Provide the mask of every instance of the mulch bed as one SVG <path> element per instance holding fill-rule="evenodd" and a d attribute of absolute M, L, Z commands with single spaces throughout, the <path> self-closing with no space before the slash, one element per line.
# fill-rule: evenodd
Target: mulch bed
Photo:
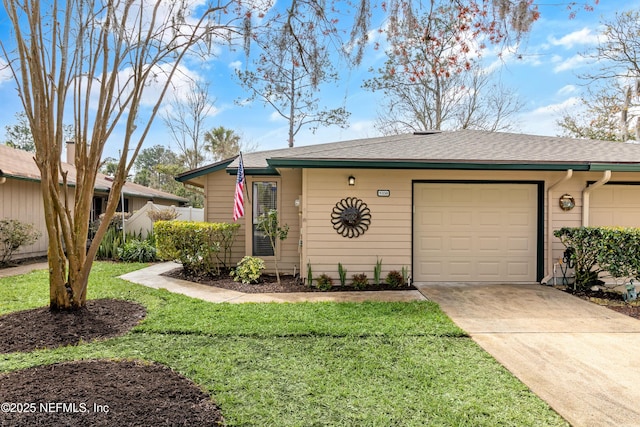
<path fill-rule="evenodd" d="M 235 281 L 229 276 L 225 274 L 218 277 L 210 276 L 195 276 L 187 273 L 180 267 L 165 273 L 163 275 L 170 277 L 193 282 L 205 285 L 232 290 L 245 293 L 281 293 L 304 292 L 335 292 L 358 291 L 405 290 L 416 290 L 414 286 L 391 287 L 385 283 L 381 283 L 378 287 L 372 284 L 362 289 L 356 289 L 352 286 L 347 285 L 343 286 L 334 284 L 329 290 L 321 290 L 314 286 L 305 286 L 300 279 L 291 275 L 280 275 L 281 284 L 278 284 L 275 275 L 264 275 L 259 279 L 258 283 L 245 284 Z"/>
<path fill-rule="evenodd" d="M 135 303 L 121 300 L 105 299 L 87 301 L 87 308 L 70 313 L 52 311 L 45 307 L 11 313 L 0 317 L 0 354 L 21 351 L 30 351 L 42 348 L 54 348 L 67 345 L 75 345 L 81 341 L 88 342 L 98 339 L 110 338 L 124 334 L 140 322 L 147 315 L 144 307 Z"/>
<path fill-rule="evenodd" d="M 191 381 L 160 364 L 131 361 L 90 360 L 55 364 L 31 368 L 0 375 L 0 402 L 3 406 L 0 412 L 0 426 L 161 426 L 217 426 L 224 425 L 223 417 L 218 407 L 211 401 L 209 396 L 197 387 Z"/>
<path fill-rule="evenodd" d="M 636 319 L 640 319 L 640 308 L 639 301 L 628 303 L 625 302 L 622 294 L 616 292 L 605 290 L 599 287 L 597 290 L 588 289 L 582 290 L 574 290 L 569 287 L 562 290 L 582 299 L 601 305 L 620 313 Z"/>

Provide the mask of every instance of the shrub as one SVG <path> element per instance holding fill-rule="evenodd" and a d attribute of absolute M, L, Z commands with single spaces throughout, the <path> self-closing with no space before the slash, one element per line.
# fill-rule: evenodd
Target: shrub
<path fill-rule="evenodd" d="M 354 274 L 352 277 L 352 284 L 354 288 L 358 290 L 363 289 L 367 287 L 369 283 L 366 274 L 362 273 L 360 274 Z"/>
<path fill-rule="evenodd" d="M 316 278 L 316 284 L 317 288 L 323 291 L 327 291 L 330 290 L 333 285 L 333 282 L 331 278 L 327 274 L 323 274 Z"/>
<path fill-rule="evenodd" d="M 222 269 L 230 268 L 230 262 L 232 254 L 232 249 L 240 224 L 178 221 L 158 221 L 154 223 L 154 231 L 158 256 L 163 259 L 179 261 L 187 273 L 195 275 L 219 275 Z"/>
<path fill-rule="evenodd" d="M 395 270 L 391 270 L 387 275 L 385 279 L 385 282 L 391 287 L 400 287 L 404 284 L 404 280 L 403 275 L 399 272 Z"/>
<path fill-rule="evenodd" d="M 154 223 L 161 220 L 166 221 L 174 220 L 178 217 L 179 213 L 172 207 L 168 207 L 170 208 L 156 209 L 148 210 L 147 215 Z"/>
<path fill-rule="evenodd" d="M 244 284 L 257 283 L 262 274 L 262 272 L 265 268 L 264 262 L 261 258 L 248 256 L 244 256 L 237 264 L 237 267 L 231 271 L 231 275 L 234 281 L 240 281 Z"/>
<path fill-rule="evenodd" d="M 22 246 L 27 246 L 33 244 L 40 237 L 41 233 L 35 229 L 33 225 L 12 219 L 4 219 L 0 221 L 0 265 L 5 265 L 9 263 L 14 253 Z"/>
<path fill-rule="evenodd" d="M 141 241 L 136 239 L 131 240 L 126 242 L 123 247 L 118 248 L 117 252 L 120 259 L 126 262 L 152 262 L 157 260 L 156 249 L 149 241 L 145 240 Z"/>
<path fill-rule="evenodd" d="M 555 231 L 554 235 L 560 239 L 567 249 L 567 253 L 575 267 L 575 288 L 586 288 L 598 280 L 599 273 L 608 272 L 613 278 L 640 278 L 640 229 L 634 228 L 606 227 L 579 227 L 575 228 L 566 227 Z"/>

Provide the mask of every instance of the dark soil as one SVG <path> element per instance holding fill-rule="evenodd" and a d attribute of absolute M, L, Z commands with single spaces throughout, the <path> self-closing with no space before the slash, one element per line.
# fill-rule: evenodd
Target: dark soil
<path fill-rule="evenodd" d="M 348 285 L 342 286 L 338 283 L 333 285 L 329 290 L 322 290 L 315 286 L 308 286 L 304 284 L 300 278 L 289 275 L 280 275 L 281 283 L 278 285 L 275 275 L 264 275 L 259 279 L 258 283 L 244 284 L 233 280 L 229 275 L 225 274 L 218 276 L 196 276 L 186 273 L 181 267 L 163 274 L 166 276 L 210 286 L 232 290 L 245 293 L 281 293 L 304 292 L 330 292 L 363 291 L 400 290 L 415 290 L 416 288 L 412 286 L 392 287 L 385 283 L 381 283 L 378 287 L 372 284 L 364 288 L 358 289 Z"/>
<path fill-rule="evenodd" d="M 208 395 L 194 385 L 191 381 L 160 364 L 131 361 L 88 360 L 35 367 L 0 375 L 0 402 L 3 406 L 0 415 L 0 426 L 205 426 L 218 426 L 224 424 L 221 412 Z"/>
<path fill-rule="evenodd" d="M 51 311 L 48 307 L 39 308 L 11 313 L 0 317 L 0 354 L 20 351 L 24 352 L 42 348 L 53 348 L 69 345 L 76 345 L 81 341 L 88 342 L 98 339 L 105 339 L 125 334 L 145 317 L 146 311 L 142 305 L 122 300 L 103 299 L 87 301 L 87 307 L 72 313 Z"/>
<path fill-rule="evenodd" d="M 71 362 L 41 366 L 0 375 L 0 426 L 157 426 L 216 426 L 224 424 L 222 414 L 211 398 L 193 383 L 163 365 L 137 361 L 117 361 L 95 360 Z M 53 348 L 123 335 L 139 323 L 146 315 L 144 307 L 132 302 L 111 299 L 89 300 L 85 309 L 70 313 L 53 312 L 46 308 L 21 311 L 0 316 L 0 353 L 25 352 L 46 348 Z"/>
<path fill-rule="evenodd" d="M 598 290 L 593 290 L 589 289 L 583 290 L 574 290 L 570 287 L 563 290 L 578 297 L 603 306 L 636 319 L 640 319 L 640 301 L 636 301 L 628 303 L 624 301 L 622 294 L 616 292 L 605 290 L 599 287 Z"/>

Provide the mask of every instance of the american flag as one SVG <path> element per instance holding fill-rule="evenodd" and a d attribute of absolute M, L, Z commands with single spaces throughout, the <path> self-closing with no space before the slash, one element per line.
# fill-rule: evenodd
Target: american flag
<path fill-rule="evenodd" d="M 233 217 L 234 222 L 239 218 L 244 216 L 244 180 L 244 172 L 243 159 L 241 154 L 239 160 L 239 164 L 237 173 L 237 177 L 235 189 Z"/>

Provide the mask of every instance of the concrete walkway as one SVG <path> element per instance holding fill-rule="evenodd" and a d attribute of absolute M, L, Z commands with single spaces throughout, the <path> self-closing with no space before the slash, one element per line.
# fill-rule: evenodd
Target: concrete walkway
<path fill-rule="evenodd" d="M 527 285 L 443 284 L 415 284 L 424 295 L 438 303 L 443 310 L 459 326 L 470 334 L 473 339 L 561 415 L 574 427 L 621 426 L 640 426 L 640 321 L 577 298 L 556 289 L 536 284 Z"/>
<path fill-rule="evenodd" d="M 0 269 L 0 278 L 5 277 L 9 277 L 17 275 L 26 274 L 33 271 L 37 270 L 48 269 L 48 262 L 39 262 L 41 263 L 36 263 L 21 265 L 14 267 L 4 268 Z"/>
<path fill-rule="evenodd" d="M 426 299 L 418 290 L 399 291 L 357 292 L 314 292 L 249 294 L 195 283 L 163 276 L 161 274 L 179 267 L 179 264 L 169 262 L 154 265 L 124 275 L 120 278 L 139 284 L 158 289 L 162 289 L 215 303 L 282 302 L 351 302 L 375 301 L 398 302 L 404 302 Z"/>

